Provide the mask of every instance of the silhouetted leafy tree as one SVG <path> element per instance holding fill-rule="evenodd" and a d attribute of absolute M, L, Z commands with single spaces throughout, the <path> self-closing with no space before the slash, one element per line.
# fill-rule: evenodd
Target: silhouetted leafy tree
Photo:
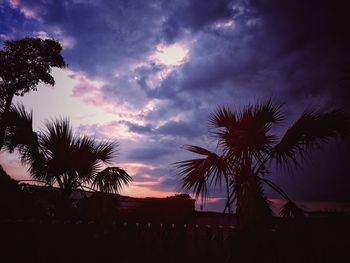
<path fill-rule="evenodd" d="M 283 207 L 280 212 L 280 216 L 284 217 L 285 218 L 300 218 L 304 217 L 304 213 L 302 209 L 295 205 L 295 203 L 288 201 Z"/>
<path fill-rule="evenodd" d="M 39 202 L 25 191 L 23 191 L 23 185 L 21 185 L 15 180 L 10 177 L 0 166 L 0 219 L 7 218 L 5 219 L 14 218 L 18 219 L 21 218 L 25 218 L 44 217 L 46 213 L 44 208 L 39 204 Z"/>
<path fill-rule="evenodd" d="M 263 184 L 267 185 L 277 192 L 289 202 L 280 213 L 288 217 L 300 216 L 300 211 L 283 190 L 266 177 L 269 173 L 267 166 L 274 161 L 278 167 L 292 168 L 299 165 L 309 151 L 318 147 L 323 143 L 332 138 L 340 137 L 344 139 L 349 138 L 350 130 L 350 115 L 340 110 L 324 112 L 316 110 L 305 111 L 301 116 L 285 133 L 281 138 L 271 130 L 274 125 L 281 125 L 285 119 L 285 115 L 282 109 L 282 105 L 275 105 L 269 100 L 264 103 L 246 107 L 240 112 L 235 112 L 225 107 L 220 108 L 210 116 L 210 123 L 212 130 L 212 135 L 218 142 L 218 147 L 220 155 L 197 146 L 188 146 L 187 150 L 203 156 L 204 158 L 182 161 L 175 163 L 177 169 L 182 178 L 182 185 L 184 189 L 193 191 L 196 195 L 205 198 L 209 191 L 210 186 L 220 184 L 223 179 L 226 183 L 227 200 L 224 212 L 235 202 L 239 225 L 263 222 L 271 215 L 270 203 L 265 194 Z M 294 211 L 297 215 L 291 215 Z"/>
<path fill-rule="evenodd" d="M 32 114 L 25 111 L 24 106 L 12 106 L 9 113 L 9 124 L 6 130 L 6 133 L 4 146 L 11 152 L 17 149 L 21 157 L 22 162 L 29 165 L 29 172 L 33 178 L 51 185 L 57 184 L 60 187 L 63 198 L 68 199 L 73 191 L 79 189 L 90 188 L 104 192 L 119 192 L 123 185 L 130 183 L 132 179 L 127 172 L 118 167 L 106 167 L 112 163 L 113 157 L 116 152 L 116 143 L 106 142 L 96 142 L 92 139 L 85 136 L 79 136 L 73 133 L 72 129 L 68 120 L 64 119 L 55 120 L 46 123 L 46 129 L 38 133 L 34 132 L 32 128 Z"/>
<path fill-rule="evenodd" d="M 16 95 L 22 96 L 26 93 L 32 90 L 36 90 L 36 86 L 40 81 L 46 84 L 54 85 L 55 83 L 54 79 L 51 74 L 51 67 L 56 67 L 61 68 L 66 66 L 63 58 L 61 54 L 62 48 L 60 44 L 57 41 L 48 39 L 28 38 L 17 40 L 5 41 L 4 48 L 0 52 L 0 150 L 3 145 L 4 134 L 7 123 L 7 118 L 11 105 L 13 97 Z"/>
<path fill-rule="evenodd" d="M 15 192 L 20 190 L 20 188 L 15 180 L 13 179 L 4 171 L 2 167 L 0 167 L 0 194 L 3 198 L 5 196 L 4 194 L 4 193 L 7 194 L 7 192 Z M 4 196 L 2 196 L 3 194 Z"/>

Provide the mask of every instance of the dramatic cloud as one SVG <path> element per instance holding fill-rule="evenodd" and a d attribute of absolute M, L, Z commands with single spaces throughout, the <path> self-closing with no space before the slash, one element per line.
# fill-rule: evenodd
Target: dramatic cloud
<path fill-rule="evenodd" d="M 150 124 L 145 125 L 141 125 L 129 122 L 122 121 L 127 127 L 128 127 L 129 131 L 140 134 L 146 134 L 154 136 L 180 136 L 190 138 L 196 137 L 202 135 L 195 122 L 190 123 L 182 121 L 170 121 L 166 122 L 158 127 L 155 127 Z"/>
<path fill-rule="evenodd" d="M 168 148 L 165 148 L 161 146 L 156 146 L 158 147 L 154 147 L 150 148 L 151 147 L 144 148 L 138 148 L 136 149 L 130 154 L 127 156 L 132 160 L 141 161 L 152 161 L 154 162 L 163 157 L 166 155 L 173 153 L 172 152 L 172 150 Z"/>
<path fill-rule="evenodd" d="M 69 65 L 69 72 L 56 73 L 57 86 L 54 90 L 40 89 L 38 95 L 46 104 L 31 94 L 24 98 L 27 106 L 34 109 L 34 118 L 41 122 L 50 114 L 55 116 L 70 115 L 74 125 L 79 133 L 92 135 L 101 140 L 119 140 L 121 152 L 118 159 L 126 164 L 153 165 L 154 169 L 133 171 L 136 183 L 143 183 L 142 188 L 166 193 L 179 190 L 175 172 L 169 167 L 170 163 L 193 157 L 181 148 L 184 144 L 196 144 L 215 149 L 215 144 L 207 138 L 207 120 L 210 113 L 219 105 L 227 105 L 237 109 L 248 103 L 252 103 L 271 97 L 277 102 L 285 102 L 289 118 L 287 125 L 307 107 L 316 106 L 326 109 L 342 107 L 350 111 L 349 73 L 350 69 L 350 18 L 346 7 L 347 1 L 322 1 L 236 0 L 204 1 L 200 0 L 100 1 L 0 0 L 0 40 L 18 38 L 28 35 L 45 38 L 52 37 L 59 40 L 64 48 L 64 55 Z M 329 158 L 326 150 L 311 157 L 316 166 L 309 163 L 291 179 L 276 172 L 273 178 L 297 199 L 304 200 L 350 200 L 344 185 L 350 184 L 345 171 L 350 169 L 347 160 L 350 156 L 347 145 L 342 151 L 333 150 L 334 158 Z M 214 193 L 213 198 L 222 198 L 220 190 Z M 213 199 L 210 205 L 219 204 L 221 199 Z M 55 100 L 50 94 L 51 90 L 55 95 Z"/>

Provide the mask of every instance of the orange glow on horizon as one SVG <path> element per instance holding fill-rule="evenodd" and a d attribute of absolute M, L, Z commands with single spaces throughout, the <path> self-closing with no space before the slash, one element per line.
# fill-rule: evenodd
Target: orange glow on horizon
<path fill-rule="evenodd" d="M 156 197 L 160 198 L 163 197 L 167 197 L 177 195 L 182 193 L 178 192 L 164 192 L 150 189 L 141 185 L 132 184 L 127 187 L 124 187 L 120 194 L 123 195 L 127 195 L 127 196 L 143 198 L 146 197 Z"/>

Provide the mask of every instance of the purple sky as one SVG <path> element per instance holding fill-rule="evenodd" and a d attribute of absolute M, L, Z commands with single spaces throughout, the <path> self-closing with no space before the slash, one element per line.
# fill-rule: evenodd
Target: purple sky
<path fill-rule="evenodd" d="M 100 139 L 119 140 L 120 154 L 115 162 L 127 170 L 135 180 L 132 186 L 124 190 L 123 194 L 138 196 L 167 196 L 180 191 L 179 179 L 170 164 L 193 156 L 185 152 L 181 146 L 190 143 L 214 149 L 216 144 L 208 137 L 207 120 L 210 113 L 219 105 L 227 105 L 238 109 L 248 103 L 253 103 L 271 97 L 277 103 L 286 103 L 289 125 L 306 107 L 315 106 L 327 109 L 342 107 L 350 111 L 350 94 L 345 72 L 350 70 L 350 21 L 345 1 L 313 1 L 275 0 L 255 1 L 151 0 L 143 1 L 111 0 L 64 0 L 60 1 L 48 0 L 0 0 L 0 41 L 28 36 L 49 37 L 59 40 L 64 48 L 63 54 L 69 66 L 66 70 L 53 70 L 57 85 L 53 88 L 40 85 L 38 90 L 15 100 L 24 103 L 28 110 L 33 109 L 35 128 L 39 130 L 47 119 L 62 116 L 69 116 L 76 131 Z M 324 201 L 350 203 L 349 189 L 350 151 L 349 145 L 330 145 L 312 155 L 307 163 L 299 170 L 290 174 L 277 172 L 271 177 L 296 200 L 307 202 Z M 18 166 L 18 159 L 14 155 L 1 154 L 1 163 L 10 174 L 17 178 L 25 178 L 25 168 Z M 211 195 L 213 203 L 207 204 L 207 209 L 218 209 L 221 195 L 220 190 L 214 190 Z M 271 193 L 271 198 L 277 197 Z"/>

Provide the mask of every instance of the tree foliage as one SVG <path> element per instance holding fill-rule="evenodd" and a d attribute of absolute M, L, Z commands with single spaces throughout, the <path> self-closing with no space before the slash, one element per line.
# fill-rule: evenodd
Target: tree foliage
<path fill-rule="evenodd" d="M 55 84 L 54 78 L 51 74 L 51 68 L 54 67 L 62 68 L 66 66 L 64 59 L 61 54 L 62 49 L 61 45 L 57 41 L 49 39 L 32 38 L 28 37 L 20 40 L 11 40 L 5 41 L 3 49 L 0 52 L 0 137 L 0 150 L 3 143 L 4 132 L 6 128 L 8 119 L 8 115 L 11 105 L 13 97 L 16 95 L 22 96 L 26 93 L 32 90 L 36 90 L 39 82 L 51 85 Z"/>
<path fill-rule="evenodd" d="M 16 95 L 22 95 L 32 90 L 36 90 L 37 84 L 41 81 L 46 84 L 53 85 L 55 84 L 54 78 L 50 75 L 52 67 L 65 67 L 65 63 L 61 54 L 62 48 L 59 42 L 50 39 L 28 38 L 30 37 L 18 40 L 6 41 L 3 50 L 0 51 L 0 76 L 3 82 L 2 85 L 2 94 L 6 96 L 7 93 L 13 93 Z"/>

